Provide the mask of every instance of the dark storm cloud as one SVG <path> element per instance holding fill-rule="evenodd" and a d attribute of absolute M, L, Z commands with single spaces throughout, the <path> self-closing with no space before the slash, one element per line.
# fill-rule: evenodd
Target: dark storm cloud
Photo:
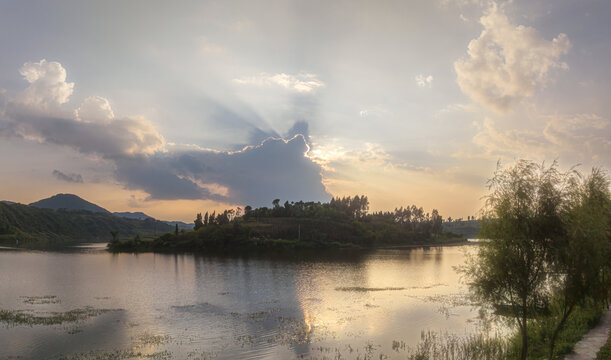
<path fill-rule="evenodd" d="M 309 124 L 305 121 L 301 120 L 303 121 L 297 121 L 288 131 L 286 135 L 286 138 L 291 138 L 297 135 L 301 135 L 305 138 L 304 139 L 308 145 L 310 144 L 309 131 Z"/>
<path fill-rule="evenodd" d="M 269 138 L 280 138 L 280 135 L 276 132 L 272 130 L 270 131 L 265 131 L 259 128 L 254 127 L 250 132 L 249 135 L 249 143 L 250 145 L 255 144 L 260 144 Z"/>
<path fill-rule="evenodd" d="M 144 157 L 124 158 L 115 161 L 117 168 L 115 172 L 116 179 L 122 183 L 129 189 L 138 190 L 142 190 L 149 194 L 149 199 L 164 200 L 187 199 L 210 199 L 220 201 L 224 200 L 222 197 L 211 193 L 206 189 L 200 186 L 193 181 L 178 175 L 171 165 L 171 160 L 163 156 L 148 158 Z"/>
<path fill-rule="evenodd" d="M 269 139 L 258 146 L 249 147 L 237 152 L 219 152 L 208 150 L 171 151 L 166 153 L 159 153 L 145 159 L 128 159 L 117 162 L 117 179 L 125 183 L 127 187 L 146 191 L 152 199 L 187 199 L 200 198 L 256 206 L 268 205 L 274 199 L 327 201 L 330 197 L 323 185 L 319 166 L 304 155 L 308 148 L 303 136 L 297 136 L 289 140 Z M 212 193 L 206 185 L 227 188 L 227 194 Z"/>
<path fill-rule="evenodd" d="M 58 170 L 53 170 L 52 174 L 58 179 L 63 181 L 75 183 L 82 183 L 84 182 L 82 176 L 79 174 L 74 173 L 66 174 Z"/>

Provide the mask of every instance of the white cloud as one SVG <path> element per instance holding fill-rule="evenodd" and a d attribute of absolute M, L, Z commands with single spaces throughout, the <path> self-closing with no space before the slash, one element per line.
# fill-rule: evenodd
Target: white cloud
<path fill-rule="evenodd" d="M 205 56 L 210 55 L 219 55 L 225 53 L 226 49 L 224 47 L 217 44 L 211 41 L 205 37 L 202 37 L 200 41 L 201 41 L 201 54 Z"/>
<path fill-rule="evenodd" d="M 568 52 L 571 46 L 569 39 L 566 34 L 560 34 L 551 41 L 545 40 L 535 28 L 512 24 L 506 15 L 494 3 L 480 21 L 484 28 L 478 38 L 471 40 L 468 46 L 468 58 L 457 60 L 454 64 L 457 75 L 457 81 L 462 91 L 475 101 L 498 112 L 507 112 L 522 99 L 533 95 L 536 89 L 546 85 L 549 71 L 555 68 L 568 69 L 568 64 L 558 61 L 560 57 Z"/>
<path fill-rule="evenodd" d="M 481 126 L 477 122 L 478 131 L 471 141 L 486 155 L 492 158 L 499 157 L 511 157 L 515 156 L 522 157 L 530 157 L 534 156 L 539 158 L 544 156 L 547 143 L 543 134 L 533 131 L 513 129 L 509 130 L 498 130 L 495 123 L 491 118 L 486 118 Z"/>
<path fill-rule="evenodd" d="M 392 156 L 379 144 L 367 142 L 357 147 L 346 148 L 338 143 L 337 139 L 333 139 L 323 144 L 321 143 L 316 144 L 308 151 L 307 156 L 313 161 L 321 166 L 326 172 L 334 172 L 339 168 L 350 166 L 361 168 L 376 167 L 393 167 Z"/>
<path fill-rule="evenodd" d="M 317 75 L 311 74 L 304 74 L 292 75 L 283 73 L 272 75 L 266 73 L 262 73 L 257 76 L 245 77 L 232 80 L 238 84 L 260 86 L 279 86 L 289 90 L 301 93 L 310 93 L 321 87 L 326 86 L 323 82 L 317 78 Z"/>
<path fill-rule="evenodd" d="M 30 85 L 17 95 L 17 101 L 24 104 L 33 105 L 44 107 L 55 106 L 66 103 L 73 91 L 74 83 L 70 83 L 66 82 L 66 71 L 60 63 L 54 61 L 48 62 L 44 59 L 39 62 L 26 62 L 20 70 L 20 73 Z"/>
<path fill-rule="evenodd" d="M 611 133 L 608 120 L 594 114 L 582 114 L 569 118 L 553 116 L 547 123 L 543 131 L 544 138 L 551 144 L 560 149 L 564 149 L 579 154 L 583 154 L 585 159 L 589 158 L 597 161 L 602 160 L 601 156 L 611 160 L 609 156 L 611 152 Z"/>
<path fill-rule="evenodd" d="M 128 117 L 116 119 L 107 99 L 96 96 L 86 98 L 79 109 L 69 111 L 61 109 L 59 105 L 66 103 L 73 91 L 74 83 L 66 83 L 66 71 L 59 62 L 48 62 L 44 59 L 39 62 L 27 62 L 19 71 L 29 83 L 28 87 L 16 95 L 14 99 L 8 98 L 1 115 L 6 127 L 2 131 L 5 135 L 70 147 L 84 154 L 96 154 L 109 159 L 127 156 L 148 155 L 164 149 L 165 140 L 151 122 L 141 117 Z"/>
<path fill-rule="evenodd" d="M 478 131 L 473 138 L 473 142 L 479 149 L 478 153 L 491 158 L 513 158 L 522 157 L 542 160 L 559 157 L 573 161 L 589 161 L 610 163 L 611 143 L 609 131 L 609 120 L 593 114 L 581 114 L 571 117 L 552 116 L 545 118 L 545 127 L 540 131 L 514 129 L 502 130 L 497 127 L 494 121 L 488 118 L 484 120 L 483 125 L 476 124 Z"/>
<path fill-rule="evenodd" d="M 416 84 L 420 87 L 426 87 L 428 84 L 428 87 L 431 87 L 433 79 L 433 76 L 431 75 L 425 76 L 422 74 L 419 75 L 415 77 Z"/>
<path fill-rule="evenodd" d="M 81 106 L 75 111 L 75 116 L 78 120 L 88 122 L 101 122 L 106 123 L 110 121 L 115 117 L 112 109 L 108 100 L 102 97 L 96 96 L 86 97 L 83 102 Z"/>

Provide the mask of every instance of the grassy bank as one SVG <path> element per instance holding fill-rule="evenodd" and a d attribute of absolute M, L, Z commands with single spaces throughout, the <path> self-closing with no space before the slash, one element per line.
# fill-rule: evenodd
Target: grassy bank
<path fill-rule="evenodd" d="M 429 332 L 423 332 L 421 342 L 414 348 L 406 349 L 407 359 L 414 360 L 442 360 L 453 359 L 458 360 L 462 359 L 467 360 L 516 360 L 520 358 L 521 341 L 519 331 L 515 332 L 507 337 L 475 335 L 465 337 Z M 557 341 L 554 359 L 563 359 L 566 354 L 570 353 L 575 345 L 587 332 L 598 324 L 602 314 L 602 310 L 591 302 L 577 308 L 569 318 L 564 329 L 560 334 Z M 528 359 L 548 359 L 549 353 L 549 341 L 554 330 L 554 324 L 551 316 L 531 320 L 530 329 L 528 334 L 529 346 Z M 611 344 L 608 340 L 606 346 L 601 351 L 598 359 L 608 359 L 611 352 Z"/>
<path fill-rule="evenodd" d="M 609 336 L 606 343 L 600 350 L 597 354 L 596 360 L 604 360 L 611 359 L 611 336 Z"/>
<path fill-rule="evenodd" d="M 587 332 L 598 324 L 602 315 L 602 309 L 589 301 L 577 307 L 569 317 L 563 329 L 560 333 L 556 342 L 554 354 L 554 359 L 562 359 L 564 356 L 572 351 L 575 345 Z M 549 316 L 536 319 L 530 323 L 528 332 L 529 342 L 529 359 L 547 359 L 549 354 L 549 345 L 557 320 L 552 320 L 557 316 Z M 514 336 L 512 340 L 513 347 L 517 355 L 520 346 L 520 341 L 519 336 Z"/>

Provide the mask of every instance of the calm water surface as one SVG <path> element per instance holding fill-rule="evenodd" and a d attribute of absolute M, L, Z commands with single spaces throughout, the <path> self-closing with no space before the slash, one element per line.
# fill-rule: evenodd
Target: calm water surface
<path fill-rule="evenodd" d="M 22 310 L 41 316 L 87 307 L 112 310 L 81 321 L 56 325 L 10 325 L 0 322 L 0 358 L 52 359 L 95 351 L 99 353 L 121 351 L 127 357 L 139 353 L 165 359 L 248 359 L 337 358 L 379 358 L 380 354 L 393 358 L 406 357 L 402 349 L 393 349 L 393 340 L 408 346 L 419 343 L 422 331 L 433 330 L 463 335 L 477 331 L 477 310 L 465 301 L 466 289 L 452 267 L 463 264 L 466 252 L 475 250 L 473 246 L 378 251 L 344 258 L 304 260 L 238 259 L 213 258 L 195 255 L 135 254 L 110 254 L 94 246 L 69 253 L 16 251 L 0 251 L 0 310 Z M 46 300 L 34 297 L 57 296 Z"/>

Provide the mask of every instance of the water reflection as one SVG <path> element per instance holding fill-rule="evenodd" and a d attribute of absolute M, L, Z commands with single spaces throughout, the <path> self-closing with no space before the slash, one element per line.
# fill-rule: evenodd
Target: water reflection
<path fill-rule="evenodd" d="M 471 320 L 477 315 L 469 305 L 452 306 L 446 299 L 465 293 L 452 267 L 464 262 L 464 247 L 381 250 L 373 253 L 357 252 L 330 257 L 303 256 L 276 259 L 252 257 L 217 258 L 188 254 L 114 254 L 88 249 L 83 252 L 59 253 L 29 252 L 0 252 L 0 308 L 14 310 L 27 309 L 40 312 L 62 311 L 89 306 L 96 308 L 124 309 L 78 323 L 52 327 L 45 326 L 0 328 L 0 357 L 17 356 L 24 358 L 56 358 L 61 355 L 99 349 L 105 351 L 129 348 L 148 353 L 167 350 L 177 359 L 196 356 L 212 358 L 275 358 L 320 357 L 323 352 L 338 351 L 347 359 L 362 353 L 366 347 L 387 355 L 393 355 L 392 340 L 400 340 L 412 345 L 418 342 L 422 330 L 441 330 L 462 334 L 475 330 Z M 62 301 L 58 304 L 25 305 L 19 296 L 39 296 L 55 295 Z"/>

